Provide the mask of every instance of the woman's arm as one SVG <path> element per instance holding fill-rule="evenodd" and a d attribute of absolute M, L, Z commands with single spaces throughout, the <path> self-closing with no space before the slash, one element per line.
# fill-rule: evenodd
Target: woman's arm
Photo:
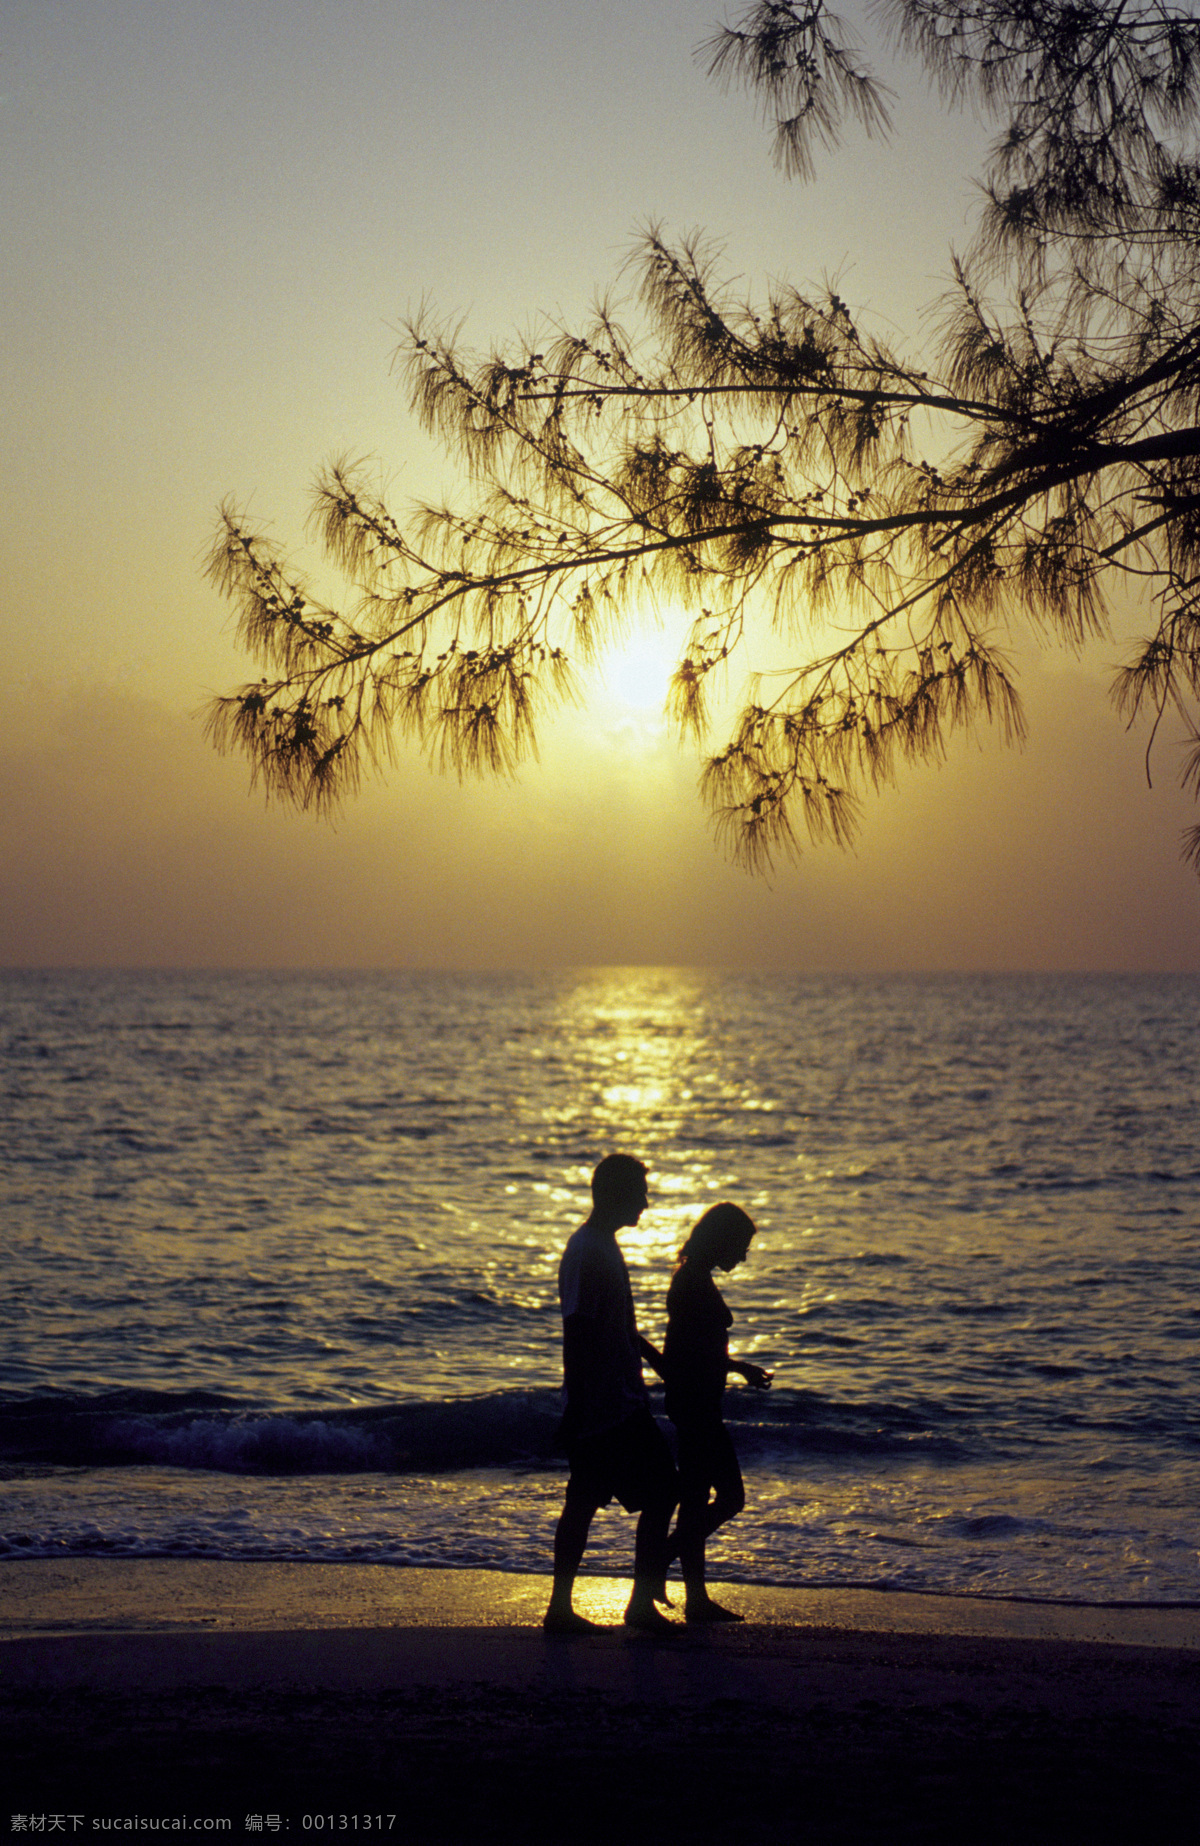
<path fill-rule="evenodd" d="M 665 1381 L 666 1374 L 663 1356 L 645 1337 L 639 1334 L 638 1339 L 639 1350 L 644 1361 L 650 1365 L 660 1379 Z"/>
<path fill-rule="evenodd" d="M 738 1360 L 731 1357 L 728 1362 L 728 1370 L 737 1373 L 754 1388 L 762 1390 L 770 1389 L 774 1373 L 751 1362 Z"/>

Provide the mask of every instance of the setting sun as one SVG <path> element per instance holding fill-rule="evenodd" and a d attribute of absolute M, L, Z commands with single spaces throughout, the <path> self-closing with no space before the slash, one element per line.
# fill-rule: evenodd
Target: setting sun
<path fill-rule="evenodd" d="M 662 629 L 639 631 L 605 659 L 601 668 L 605 689 L 613 702 L 627 712 L 642 716 L 663 716 L 670 680 L 679 657 L 678 642 L 673 635 Z"/>

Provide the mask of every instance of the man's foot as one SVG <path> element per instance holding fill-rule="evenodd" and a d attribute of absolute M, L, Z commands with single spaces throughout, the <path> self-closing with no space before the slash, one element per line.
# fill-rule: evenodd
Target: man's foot
<path fill-rule="evenodd" d="M 664 1617 L 652 1602 L 646 1603 L 630 1604 L 625 1613 L 624 1622 L 627 1627 L 639 1632 L 657 1635 L 670 1635 L 678 1632 L 678 1625 Z"/>
<path fill-rule="evenodd" d="M 688 1624 L 742 1622 L 746 1619 L 743 1614 L 729 1609 L 710 1598 L 699 1600 L 688 1601 L 685 1610 L 685 1620 Z"/>
<path fill-rule="evenodd" d="M 580 1615 L 571 1609 L 557 1610 L 551 1606 L 547 1611 L 543 1621 L 544 1630 L 549 1634 L 562 1635 L 576 1635 L 600 1633 L 605 1632 L 604 1626 Z"/>

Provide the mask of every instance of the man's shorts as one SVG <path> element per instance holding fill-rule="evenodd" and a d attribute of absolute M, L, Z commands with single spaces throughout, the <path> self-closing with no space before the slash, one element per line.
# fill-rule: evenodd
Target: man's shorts
<path fill-rule="evenodd" d="M 652 1503 L 673 1505 L 678 1499 L 678 1479 L 668 1443 L 648 1408 L 634 1413 L 615 1428 L 570 1445 L 569 1452 L 571 1490 L 600 1508 L 616 1498 L 627 1511 L 639 1511 Z"/>

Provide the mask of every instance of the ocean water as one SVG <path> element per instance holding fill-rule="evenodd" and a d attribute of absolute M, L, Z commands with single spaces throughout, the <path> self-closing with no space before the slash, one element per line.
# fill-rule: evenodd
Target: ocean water
<path fill-rule="evenodd" d="M 545 1571 L 562 1492 L 557 1257 L 586 1208 L 591 1166 L 607 1150 L 635 1151 L 651 1169 L 651 1210 L 623 1239 L 644 1332 L 660 1338 L 673 1255 L 698 1212 L 720 1197 L 743 1204 L 760 1227 L 747 1264 L 724 1281 L 736 1350 L 776 1369 L 769 1395 L 731 1387 L 728 1410 L 747 1479 L 748 1508 L 711 1546 L 713 1578 L 1106 1602 L 1200 1602 L 1200 1154 L 1200 977 L 756 978 L 688 970 L 602 969 L 535 975 L 25 973 L 0 975 L 0 1084 L 4 1098 L 0 1368 L 0 1555 L 280 1558 Z M 598 1516 L 585 1569 L 627 1572 L 633 1521 L 612 1508 Z"/>

